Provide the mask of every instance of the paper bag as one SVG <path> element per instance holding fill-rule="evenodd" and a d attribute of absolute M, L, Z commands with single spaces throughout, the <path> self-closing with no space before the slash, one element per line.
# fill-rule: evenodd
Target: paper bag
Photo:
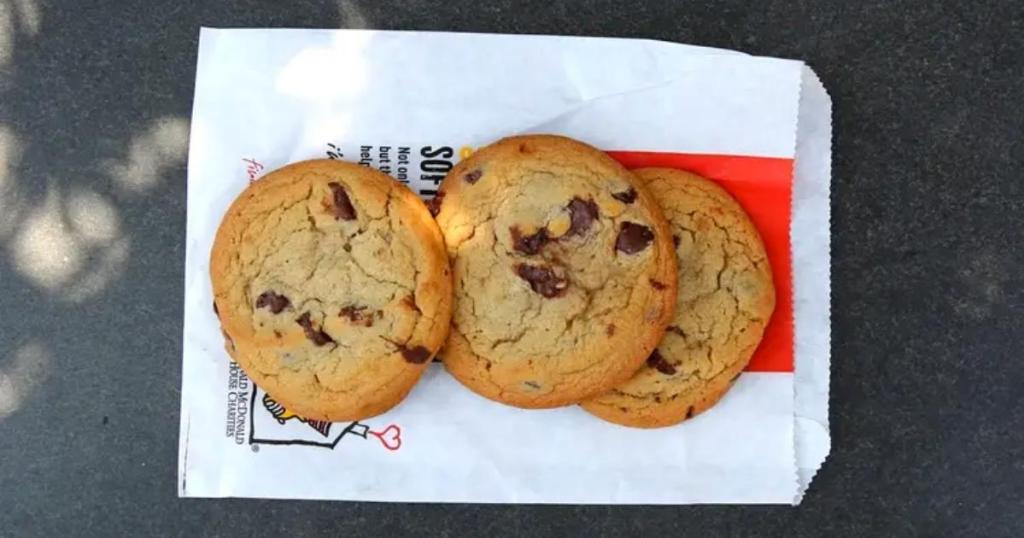
<path fill-rule="evenodd" d="M 179 496 L 343 499 L 393 501 L 574 503 L 796 503 L 828 452 L 830 100 L 813 72 L 801 62 L 743 55 L 735 52 L 644 40 L 403 32 L 316 30 L 201 30 L 188 168 L 188 206 L 179 487 Z M 208 262 L 213 237 L 226 208 L 247 183 L 286 163 L 309 158 L 345 159 L 381 170 L 429 198 L 452 165 L 478 148 L 506 135 L 549 132 L 574 137 L 603 149 L 629 167 L 668 166 L 686 169 L 716 180 L 740 201 L 762 233 L 775 276 L 778 306 L 750 366 L 716 407 L 680 425 L 650 431 L 607 424 L 574 406 L 530 412 L 489 401 L 463 388 L 437 365 L 431 366 L 406 400 L 387 414 L 354 423 L 327 423 L 297 417 L 257 388 L 226 355 L 212 301 Z"/>

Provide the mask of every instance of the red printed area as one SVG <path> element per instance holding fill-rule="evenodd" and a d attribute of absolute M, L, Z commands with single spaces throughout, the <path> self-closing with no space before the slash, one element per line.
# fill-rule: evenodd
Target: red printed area
<path fill-rule="evenodd" d="M 772 268 L 776 292 L 776 309 L 766 329 L 764 338 L 746 370 L 762 372 L 793 372 L 793 349 L 792 275 L 790 238 L 792 159 L 768 158 L 738 156 L 623 151 L 610 151 L 609 154 L 628 168 L 665 167 L 687 170 L 716 181 L 736 198 L 753 220 L 763 238 Z"/>

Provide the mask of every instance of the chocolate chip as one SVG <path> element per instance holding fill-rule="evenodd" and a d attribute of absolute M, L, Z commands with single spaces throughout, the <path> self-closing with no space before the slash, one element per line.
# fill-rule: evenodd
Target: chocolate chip
<path fill-rule="evenodd" d="M 256 308 L 268 308 L 273 314 L 277 314 L 281 312 L 291 304 L 288 298 L 273 291 L 265 291 L 257 299 L 255 303 Z"/>
<path fill-rule="evenodd" d="M 615 324 L 609 324 L 606 328 L 606 336 L 611 337 L 615 334 L 616 328 Z"/>
<path fill-rule="evenodd" d="M 528 387 L 534 390 L 538 390 L 541 386 L 537 382 L 531 381 L 524 381 L 523 384 Z"/>
<path fill-rule="evenodd" d="M 598 208 L 595 202 L 592 200 L 585 201 L 575 196 L 570 202 L 567 207 L 570 213 L 571 224 L 569 229 L 566 234 L 568 236 L 581 235 L 587 231 L 598 217 Z"/>
<path fill-rule="evenodd" d="M 432 216 L 436 217 L 440 213 L 441 207 L 445 193 L 443 192 L 439 192 L 431 199 L 426 201 L 425 203 L 428 209 Z"/>
<path fill-rule="evenodd" d="M 343 186 L 336 182 L 332 182 L 328 184 L 333 193 L 333 212 L 336 220 L 354 220 L 356 217 L 356 211 L 346 191 Z"/>
<path fill-rule="evenodd" d="M 655 289 L 660 291 L 668 288 L 668 285 L 653 279 L 650 279 L 649 281 L 652 287 Z"/>
<path fill-rule="evenodd" d="M 634 188 L 630 187 L 627 191 L 619 193 L 613 193 L 612 197 L 626 204 L 631 204 L 635 201 L 637 197 L 637 193 Z"/>
<path fill-rule="evenodd" d="M 372 327 L 374 320 L 373 313 L 367 313 L 367 307 L 363 306 L 348 305 L 340 309 L 339 314 L 340 317 L 347 317 L 353 324 L 368 327 Z"/>
<path fill-rule="evenodd" d="M 517 227 L 512 227 L 510 230 L 513 242 L 513 249 L 527 255 L 534 255 L 538 253 L 549 240 L 547 228 L 542 228 L 533 234 L 524 236 Z"/>
<path fill-rule="evenodd" d="M 404 359 L 408 362 L 414 364 L 423 364 L 430 358 L 431 352 L 423 346 L 417 346 L 410 348 L 400 344 L 399 349 Z"/>
<path fill-rule="evenodd" d="M 676 368 L 662 357 L 656 348 L 647 359 L 647 366 L 654 368 L 660 372 L 667 375 L 672 375 L 676 373 Z"/>
<path fill-rule="evenodd" d="M 662 401 L 661 397 L 659 395 L 655 395 L 654 398 L 655 402 L 657 403 L 661 403 Z"/>
<path fill-rule="evenodd" d="M 213 302 L 213 311 L 215 314 L 215 315 L 219 317 L 219 311 L 215 299 Z"/>
<path fill-rule="evenodd" d="M 672 238 L 674 246 L 677 248 L 679 247 L 681 241 L 678 235 L 673 235 Z"/>
<path fill-rule="evenodd" d="M 304 312 L 296 321 L 303 329 L 306 337 L 310 340 L 317 346 L 322 346 L 328 343 L 334 343 L 334 340 L 326 333 L 321 329 L 315 329 L 312 324 L 309 312 Z"/>
<path fill-rule="evenodd" d="M 689 406 L 687 411 L 686 416 L 687 419 L 692 418 L 694 413 L 694 408 L 693 406 Z"/>
<path fill-rule="evenodd" d="M 474 184 L 482 177 L 483 173 L 481 169 L 476 169 L 469 172 L 464 175 L 464 180 L 470 184 Z"/>
<path fill-rule="evenodd" d="M 414 310 L 417 312 L 421 312 L 420 308 L 419 308 L 414 295 L 411 294 L 406 296 L 402 299 L 402 303 L 412 310 Z"/>
<path fill-rule="evenodd" d="M 560 296 L 565 293 L 568 283 L 566 279 L 558 275 L 551 267 L 543 266 L 537 266 L 525 264 L 520 264 L 516 266 L 516 272 L 518 276 L 529 283 L 532 290 L 547 298 L 552 298 Z"/>
<path fill-rule="evenodd" d="M 654 239 L 654 235 L 649 227 L 630 222 L 623 222 L 620 229 L 616 242 L 615 249 L 626 254 L 635 254 L 645 249 Z"/>

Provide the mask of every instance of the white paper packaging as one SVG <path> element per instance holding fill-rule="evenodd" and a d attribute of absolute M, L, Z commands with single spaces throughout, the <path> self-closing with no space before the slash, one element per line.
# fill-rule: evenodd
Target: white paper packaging
<path fill-rule="evenodd" d="M 570 503 L 797 503 L 828 452 L 830 100 L 814 73 L 800 62 L 747 56 L 735 52 L 644 40 L 403 32 L 316 30 L 201 30 L 188 168 L 188 204 L 179 496 L 345 499 L 391 501 Z M 791 239 L 794 370 L 745 372 L 718 406 L 676 427 L 645 431 L 607 424 L 574 407 L 539 411 L 522 410 L 487 401 L 462 387 L 434 364 L 405 402 L 387 414 L 357 423 L 320 423 L 293 416 L 259 391 L 227 357 L 214 312 L 208 272 L 209 249 L 223 212 L 248 181 L 289 162 L 310 158 L 343 158 L 378 167 L 427 197 L 453 162 L 472 149 L 507 135 L 532 132 L 565 134 L 607 150 L 761 157 L 792 161 Z"/>

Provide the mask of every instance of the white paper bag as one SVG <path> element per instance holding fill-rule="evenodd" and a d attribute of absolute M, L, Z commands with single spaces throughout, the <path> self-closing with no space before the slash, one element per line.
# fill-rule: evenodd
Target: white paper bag
<path fill-rule="evenodd" d="M 460 502 L 598 503 L 797 503 L 828 451 L 830 100 L 813 72 L 801 62 L 746 56 L 735 52 L 644 40 L 403 32 L 316 30 L 201 30 L 188 169 L 188 205 L 179 495 L 191 497 L 248 497 Z M 226 355 L 212 303 L 207 261 L 215 231 L 228 205 L 247 184 L 270 170 L 296 160 L 331 157 L 355 161 L 383 170 L 428 197 L 451 166 L 474 149 L 504 136 L 528 132 L 562 133 L 604 149 L 626 164 L 671 163 L 715 178 L 741 200 L 767 239 L 779 290 L 787 292 L 752 365 L 716 407 L 680 425 L 656 430 L 631 429 L 605 423 L 574 407 L 537 411 L 522 410 L 487 401 L 462 387 L 434 364 L 405 401 L 386 415 L 355 423 L 323 423 L 294 416 L 260 391 Z"/>

